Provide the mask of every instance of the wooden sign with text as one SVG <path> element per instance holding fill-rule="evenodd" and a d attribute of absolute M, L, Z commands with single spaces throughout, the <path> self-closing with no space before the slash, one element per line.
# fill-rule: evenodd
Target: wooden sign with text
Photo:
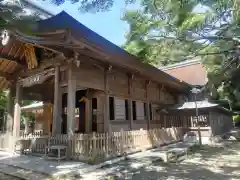
<path fill-rule="evenodd" d="M 54 70 L 53 72 L 51 71 L 46 73 L 37 74 L 33 76 L 28 77 L 21 80 L 21 82 L 23 87 L 29 87 L 37 84 L 41 84 L 45 81 L 51 76 L 54 74 Z"/>

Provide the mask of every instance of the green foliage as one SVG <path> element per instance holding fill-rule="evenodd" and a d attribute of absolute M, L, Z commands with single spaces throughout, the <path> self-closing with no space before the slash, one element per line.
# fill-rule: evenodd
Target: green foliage
<path fill-rule="evenodd" d="M 1 90 L 0 93 L 0 109 L 5 109 L 6 107 L 7 101 L 6 97 L 7 93 L 6 91 Z"/>
<path fill-rule="evenodd" d="M 183 57 L 187 55 L 186 49 L 191 49 L 192 43 L 190 47 L 187 43 L 176 42 L 173 38 L 164 39 L 165 36 L 170 35 L 172 36 L 178 32 L 174 31 L 176 32 L 171 31 L 171 27 L 167 26 L 167 21 L 162 19 L 161 17 L 152 16 L 143 12 L 148 8 L 145 8 L 145 10 L 133 11 L 126 11 L 124 17 L 121 19 L 129 23 L 129 32 L 126 36 L 127 42 L 123 47 L 129 52 L 137 56 L 144 61 L 156 65 L 166 65 L 170 63 L 174 63 L 182 61 Z M 197 43 L 193 45 L 196 46 L 197 46 Z"/>
<path fill-rule="evenodd" d="M 5 111 L 7 107 L 8 96 L 7 98 L 7 96 L 9 92 L 6 90 L 1 90 L 0 93 L 0 109 L 3 109 Z M 35 115 L 32 113 L 26 113 L 22 112 L 21 115 L 21 124 L 24 124 L 24 120 L 25 118 L 29 118 L 31 123 L 32 122 L 33 122 L 35 118 Z M 27 100 L 23 100 L 21 103 L 22 106 L 25 106 L 30 104 L 34 102 L 34 101 Z"/>
<path fill-rule="evenodd" d="M 48 0 L 51 2 L 56 5 L 60 6 L 61 5 L 65 5 L 63 4 L 70 1 L 73 4 L 75 4 L 79 7 L 79 11 L 84 12 L 96 12 L 109 11 L 116 1 L 117 0 Z M 134 3 L 137 0 L 124 0 L 126 4 Z"/>
<path fill-rule="evenodd" d="M 233 120 L 236 121 L 240 121 L 240 115 L 235 115 L 237 116 L 233 116 Z"/>
<path fill-rule="evenodd" d="M 33 13 L 28 13 L 23 5 L 21 0 L 17 1 L 6 1 L 0 0 L 0 30 L 3 29 L 13 30 L 18 30 L 29 34 L 31 29 L 31 25 L 37 20 L 39 20 L 39 14 L 32 12 Z"/>
<path fill-rule="evenodd" d="M 31 0 L 0 0 L 0 30 L 5 29 L 11 30 L 14 31 L 14 30 L 18 30 L 25 33 L 26 34 L 31 34 L 32 25 L 38 20 L 40 19 L 41 12 L 40 12 L 34 8 L 33 11 L 28 11 L 26 7 L 32 6 L 29 8 L 36 6 L 35 4 L 36 3 Z M 80 7 L 78 8 L 80 12 L 90 12 L 92 13 L 105 11 L 109 11 L 116 1 L 117 0 L 42 0 L 56 5 L 57 6 L 64 5 L 65 3 L 70 1 L 73 4 L 75 4 Z M 135 2 L 135 0 L 125 0 L 125 5 L 130 4 Z"/>
<path fill-rule="evenodd" d="M 240 125 L 240 115 L 235 115 L 237 116 L 233 116 L 233 118 L 235 126 L 239 127 Z"/>
<path fill-rule="evenodd" d="M 236 0 L 222 1 L 224 0 L 190 0 L 186 1 L 180 0 L 142 0 L 141 5 L 141 9 L 137 11 L 127 11 L 122 19 L 129 24 L 130 29 L 127 35 L 127 41 L 124 48 L 131 53 L 138 56 L 146 62 L 156 65 L 166 65 L 196 57 L 201 57 L 202 61 L 208 72 L 209 83 L 206 88 L 214 95 L 213 98 L 228 101 L 234 110 L 240 110 L 240 86 L 238 82 L 240 62 L 239 58 L 240 32 L 240 1 Z"/>

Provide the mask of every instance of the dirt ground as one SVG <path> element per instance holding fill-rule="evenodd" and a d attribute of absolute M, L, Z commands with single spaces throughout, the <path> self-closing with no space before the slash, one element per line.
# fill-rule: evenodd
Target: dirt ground
<path fill-rule="evenodd" d="M 143 165 L 133 166 L 133 161 L 123 161 L 115 165 L 101 169 L 92 173 L 86 175 L 82 177 L 82 179 L 111 180 L 122 180 L 126 179 L 139 180 L 200 180 L 240 180 L 240 143 L 238 142 L 233 144 L 231 144 L 224 147 L 214 147 L 202 146 L 199 150 L 199 148 L 193 153 L 183 160 L 179 162 L 175 163 L 165 164 L 162 162 L 153 162 L 148 165 Z"/>

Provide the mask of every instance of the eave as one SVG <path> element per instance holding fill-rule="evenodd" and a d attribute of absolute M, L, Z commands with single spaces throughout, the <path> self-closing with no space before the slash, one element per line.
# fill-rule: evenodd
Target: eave
<path fill-rule="evenodd" d="M 152 81 L 164 84 L 170 87 L 175 88 L 181 91 L 188 91 L 191 87 L 190 85 L 177 79 L 158 69 L 148 64 L 142 63 L 142 61 L 114 44 L 105 39 L 82 24 L 63 11 L 55 16 L 48 19 L 39 21 L 36 25 L 35 32 L 37 33 L 41 33 L 46 35 L 60 30 L 67 30 L 65 42 L 61 44 L 60 42 L 55 41 L 54 45 L 59 47 L 72 49 L 76 52 L 83 54 L 87 51 L 92 52 L 84 55 L 91 55 L 97 60 L 110 65 L 126 69 L 128 71 L 134 74 L 138 74 L 147 78 Z M 50 45 L 43 42 L 42 43 L 46 46 Z"/>

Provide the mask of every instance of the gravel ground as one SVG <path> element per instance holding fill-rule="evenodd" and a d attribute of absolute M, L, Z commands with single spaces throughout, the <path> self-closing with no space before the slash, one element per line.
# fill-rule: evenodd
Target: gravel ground
<path fill-rule="evenodd" d="M 115 165 L 98 170 L 92 173 L 86 175 L 82 177 L 83 179 L 110 180 L 122 180 L 126 179 L 139 180 L 200 180 L 240 180 L 240 143 L 235 143 L 223 148 L 217 147 L 212 147 L 204 146 L 199 149 L 194 153 L 189 155 L 186 159 L 177 163 L 164 164 L 163 162 L 154 162 L 149 165 L 141 165 L 141 161 L 137 164 L 133 161 L 123 161 Z"/>
<path fill-rule="evenodd" d="M 65 177 L 69 180 L 71 179 L 92 180 L 125 180 L 129 179 L 136 180 L 240 180 L 240 142 L 223 147 L 214 147 L 202 146 L 199 150 L 199 148 L 193 153 L 183 160 L 176 163 L 172 163 L 166 164 L 160 161 L 146 163 L 146 159 L 138 160 L 139 161 L 133 160 L 122 161 L 116 164 L 96 170 L 93 172 L 84 175 L 73 178 L 74 177 Z M 0 180 L 20 180 L 20 179 L 0 173 Z M 47 180 L 44 178 L 38 178 L 36 179 L 42 179 Z"/>

